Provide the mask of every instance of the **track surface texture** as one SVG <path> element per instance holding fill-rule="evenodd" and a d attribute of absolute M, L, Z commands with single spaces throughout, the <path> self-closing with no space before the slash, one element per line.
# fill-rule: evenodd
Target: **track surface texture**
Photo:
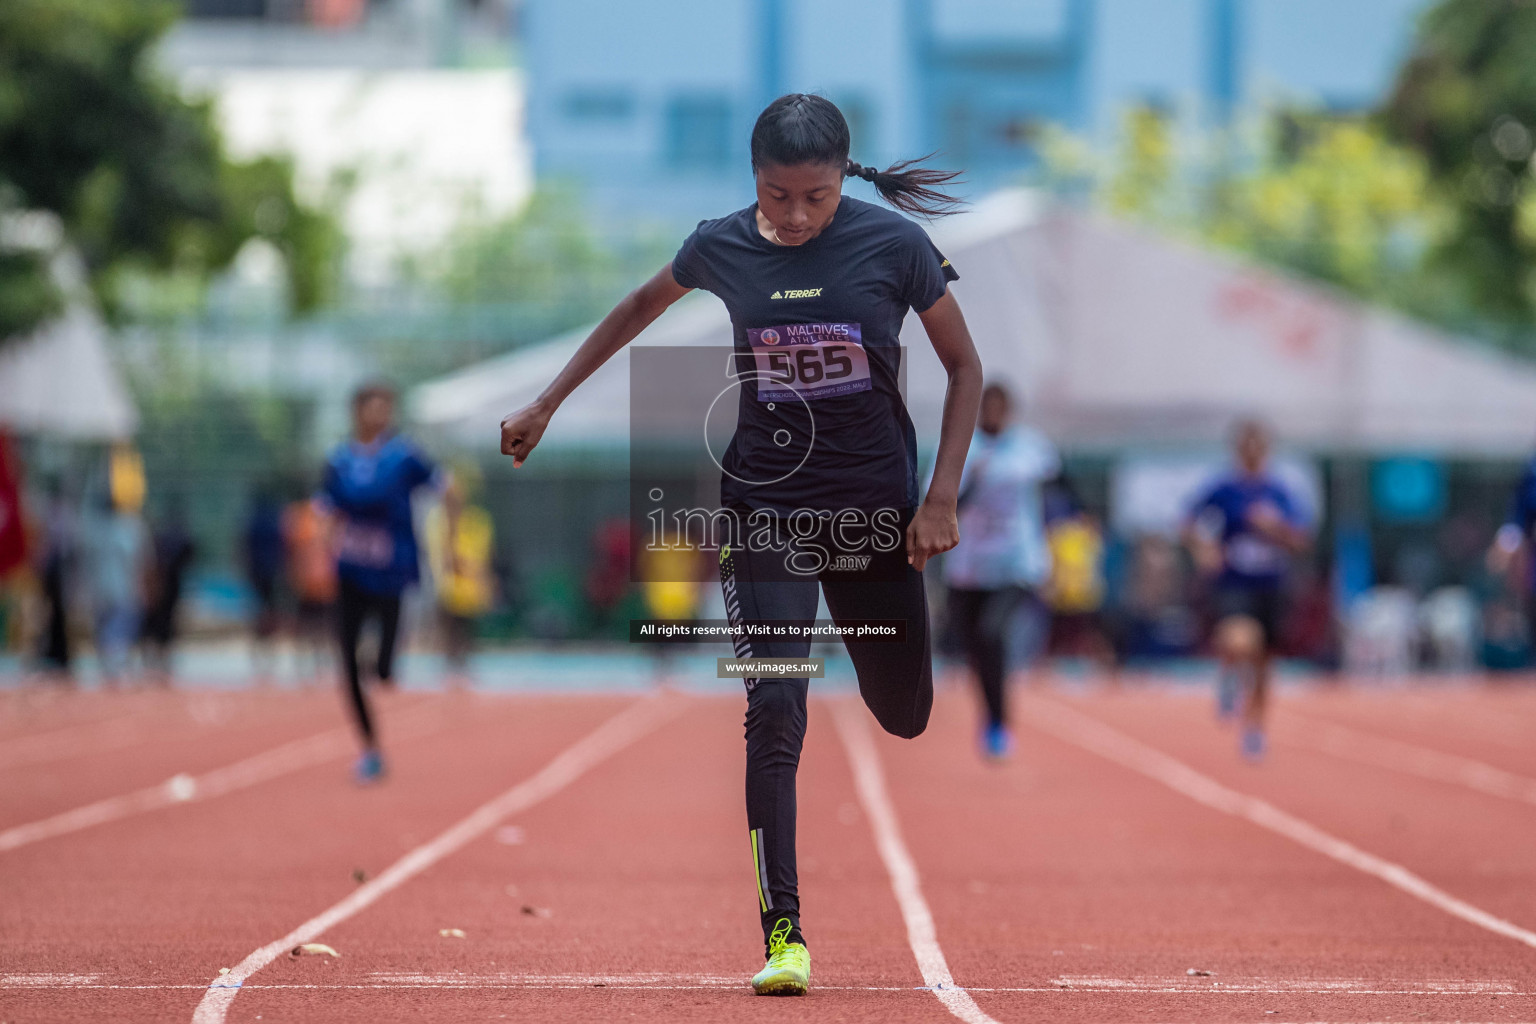
<path fill-rule="evenodd" d="M 941 689 L 928 733 L 910 742 L 882 735 L 854 696 L 814 696 L 800 776 L 800 869 L 805 931 L 814 956 L 813 990 L 805 1000 L 755 999 L 745 981 L 762 961 L 742 800 L 742 701 L 739 694 L 512 695 L 417 692 L 379 695 L 389 777 L 361 789 L 348 776 L 354 748 L 334 692 L 0 690 L 0 1022 L 80 1021 L 971 1021 L 1536 1021 L 1536 691 L 1523 685 L 1296 686 L 1277 695 L 1267 759 L 1245 763 L 1203 688 L 1155 683 L 1015 687 L 1016 753 L 1003 763 L 977 757 L 977 705 L 954 678 Z M 332 946 L 340 955 L 290 956 L 280 944 L 296 935 Z"/>

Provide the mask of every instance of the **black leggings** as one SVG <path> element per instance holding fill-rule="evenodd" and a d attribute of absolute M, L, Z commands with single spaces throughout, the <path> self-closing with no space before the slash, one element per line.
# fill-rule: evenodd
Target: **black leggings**
<path fill-rule="evenodd" d="M 732 623 L 766 620 L 814 622 L 820 586 L 834 623 L 844 624 L 867 620 L 903 620 L 906 638 L 900 642 L 844 641 L 857 673 L 861 696 L 885 731 L 904 738 L 914 738 L 925 730 L 933 702 L 932 666 L 924 576 L 907 565 L 904 542 L 892 553 L 873 552 L 869 566 L 856 571 L 825 570 L 799 577 L 784 572 L 784 553 L 741 548 L 721 552 L 720 571 L 728 615 Z M 765 940 L 778 920 L 789 917 L 800 940 L 795 838 L 796 818 L 796 774 L 807 723 L 808 677 L 747 679 L 746 748 L 746 793 L 747 813 Z M 810 649 L 810 640 L 767 640 L 756 638 L 735 643 L 737 657 L 806 658 Z M 911 511 L 899 519 L 903 536 Z"/>
<path fill-rule="evenodd" d="M 995 589 L 950 588 L 949 593 L 949 612 L 955 624 L 969 664 L 977 678 L 983 697 L 989 726 L 1004 726 L 1007 721 L 1006 703 L 1007 645 L 1009 627 L 1017 610 L 1030 597 L 1022 588 L 1014 586 Z"/>
<path fill-rule="evenodd" d="M 62 671 L 69 671 L 71 658 L 67 608 L 68 604 L 62 557 L 56 555 L 49 558 L 43 576 L 43 591 L 47 609 L 46 625 L 42 637 L 41 659 L 51 668 Z"/>
<path fill-rule="evenodd" d="M 401 599 L 399 594 L 376 594 L 343 579 L 339 586 L 338 616 L 342 655 L 351 707 L 365 745 L 371 748 L 375 746 L 375 732 L 366 696 L 362 686 L 358 653 L 359 639 L 364 625 L 369 618 L 378 617 L 380 624 L 377 667 L 377 676 L 381 681 L 390 682 L 400 614 Z"/>

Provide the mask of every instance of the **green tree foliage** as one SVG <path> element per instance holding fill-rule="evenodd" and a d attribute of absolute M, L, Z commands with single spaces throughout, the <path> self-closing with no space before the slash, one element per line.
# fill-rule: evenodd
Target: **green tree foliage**
<path fill-rule="evenodd" d="M 1389 143 L 1375 127 L 1362 121 L 1328 119 L 1309 122 L 1283 119 L 1266 158 L 1223 188 L 1208 228 L 1213 240 L 1374 299 L 1406 300 L 1413 291 L 1403 286 L 1416 273 L 1422 243 L 1434 232 L 1438 217 L 1421 160 Z"/>
<path fill-rule="evenodd" d="M 1132 109 L 1124 118 L 1120 160 L 1108 183 L 1104 198 L 1111 209 L 1118 213 L 1140 217 L 1167 216 L 1171 211 L 1167 210 L 1169 194 L 1179 170 L 1173 139 L 1166 118 L 1156 111 L 1145 106 Z M 1076 161 L 1081 166 L 1084 162 L 1080 155 Z"/>
<path fill-rule="evenodd" d="M 604 314 L 612 303 L 666 263 L 677 241 L 641 228 L 618 236 L 603 233 L 586 216 L 576 194 L 556 186 L 540 190 L 516 213 L 490 220 L 468 215 L 438 250 L 416 269 L 450 301 L 462 304 L 510 304 L 539 306 L 559 311 L 563 327 L 574 327 Z"/>
<path fill-rule="evenodd" d="M 1136 110 L 1127 117 L 1120 153 L 1095 185 L 1096 199 L 1114 212 L 1157 224 L 1329 283 L 1374 300 L 1392 302 L 1426 312 L 1419 274 L 1422 254 L 1446 219 L 1436 199 L 1422 158 L 1392 143 L 1367 119 L 1288 114 L 1274 119 L 1235 154 L 1228 140 L 1196 139 L 1176 146 L 1166 120 L 1151 110 Z"/>
<path fill-rule="evenodd" d="M 62 299 L 49 280 L 46 260 L 37 253 L 0 249 L 0 341 L 25 331 L 62 310 Z"/>
<path fill-rule="evenodd" d="M 207 264 L 224 267 L 249 239 L 260 236 L 273 243 L 285 258 L 291 304 L 295 312 L 311 312 L 335 299 L 343 240 L 340 228 L 335 218 L 301 201 L 294 192 L 292 163 L 285 158 L 264 155 L 247 162 L 224 161 L 221 167 L 222 218 L 207 227 Z"/>
<path fill-rule="evenodd" d="M 176 17 L 177 6 L 160 0 L 5 0 L 0 5 L 0 216 L 18 211 L 49 211 L 61 220 L 67 242 L 82 255 L 108 314 L 118 312 L 119 283 L 132 274 L 180 272 L 202 276 L 225 265 L 254 233 L 270 236 L 288 256 L 296 307 L 309 308 L 323 300 L 336 243 L 335 231 L 321 214 L 306 209 L 294 197 L 289 168 L 277 160 L 236 163 L 224 157 L 206 105 L 184 101 L 152 68 L 152 47 Z M 40 260 L 10 250 L 0 264 L 0 338 L 14 335 L 58 306 Z"/>
<path fill-rule="evenodd" d="M 1536 128 L 1536 5 L 1526 0 L 1443 0 L 1422 17 L 1415 52 L 1401 69 L 1384 117 L 1395 138 L 1422 154 L 1454 217 L 1430 255 L 1438 271 L 1456 284 L 1455 300 L 1468 315 L 1527 327 L 1536 308 L 1536 195 L 1532 159 Z"/>
<path fill-rule="evenodd" d="M 274 499 L 291 500 L 313 491 L 318 471 L 317 459 L 305 444 L 314 416 L 314 400 L 281 396 L 231 385 L 209 374 L 198 362 L 168 344 L 153 359 L 129 365 L 129 379 L 141 417 L 136 441 L 144 457 L 151 513 L 161 514 L 172 505 L 180 506 L 198 540 L 204 564 L 231 567 L 240 564 L 240 537 L 255 494 L 262 492 Z"/>

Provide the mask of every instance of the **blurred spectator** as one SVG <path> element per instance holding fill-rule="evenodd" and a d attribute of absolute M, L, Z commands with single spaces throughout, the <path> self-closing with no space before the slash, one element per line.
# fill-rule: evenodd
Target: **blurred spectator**
<path fill-rule="evenodd" d="M 680 546 L 642 549 L 639 555 L 639 575 L 646 616 L 655 619 L 690 619 L 697 616 L 702 600 L 701 573 L 705 567 L 704 554 L 697 548 Z M 673 652 L 681 641 L 663 641 L 646 644 L 653 658 L 653 678 L 659 683 L 667 681 L 670 675 Z"/>
<path fill-rule="evenodd" d="M 44 608 L 38 655 L 44 670 L 68 676 L 72 665 L 69 629 L 69 582 L 73 567 L 77 535 L 77 517 L 60 481 L 50 483 L 39 551 L 39 571 Z"/>
<path fill-rule="evenodd" d="M 1397 675 L 1406 673 L 1414 666 L 1418 628 L 1418 607 L 1412 593 L 1405 588 L 1394 586 L 1377 586 L 1357 598 L 1349 608 L 1345 620 L 1344 662 L 1347 671 L 1354 674 Z"/>
<path fill-rule="evenodd" d="M 1492 599 L 1484 606 L 1482 614 L 1480 660 L 1484 667 L 1494 672 L 1508 672 L 1523 669 L 1530 662 L 1530 645 L 1520 608 L 1508 597 L 1500 596 Z"/>
<path fill-rule="evenodd" d="M 336 558 L 333 523 L 317 500 L 306 498 L 290 503 L 282 513 L 282 530 L 285 548 L 287 582 L 296 600 L 295 639 L 301 657 L 307 656 L 307 675 L 314 680 L 323 673 L 332 644 L 334 607 L 337 591 Z"/>
<path fill-rule="evenodd" d="M 96 646 L 105 683 L 113 685 L 127 673 L 134 643 L 139 634 L 150 567 L 150 541 L 145 526 L 137 511 L 116 507 L 109 495 L 103 495 L 86 531 L 88 542 L 87 577 L 95 619 Z"/>
<path fill-rule="evenodd" d="M 1526 633 L 1528 650 L 1536 657 L 1536 574 L 1531 571 L 1531 550 L 1536 521 L 1536 458 L 1526 466 L 1518 484 L 1506 522 L 1498 531 L 1487 555 L 1487 565 L 1491 572 L 1515 582 L 1523 598 L 1526 617 Z"/>
<path fill-rule="evenodd" d="M 1419 606 L 1419 619 L 1423 640 L 1424 666 L 1440 671 L 1464 672 L 1474 668 L 1479 648 L 1479 609 L 1471 591 L 1465 587 L 1448 586 L 1439 588 L 1430 593 Z"/>
<path fill-rule="evenodd" d="M 178 630 L 177 621 L 185 574 L 195 558 L 195 546 L 187 529 L 180 502 L 173 504 L 165 520 L 153 537 L 153 560 L 150 578 L 150 598 L 143 633 L 146 644 L 146 660 L 150 667 L 163 681 L 168 680 L 171 669 L 171 657 Z"/>
<path fill-rule="evenodd" d="M 608 633 L 611 620 L 629 593 L 631 584 L 630 573 L 631 525 L 625 518 L 613 518 L 602 522 L 596 529 L 592 544 L 595 555 L 587 570 L 584 588 L 586 600 L 594 620 L 594 628 L 601 633 Z"/>
<path fill-rule="evenodd" d="M 479 619 L 491 609 L 496 592 L 491 563 L 494 551 L 494 527 L 488 511 L 467 501 L 466 471 L 460 470 L 449 475 L 441 502 L 429 512 L 425 526 L 428 557 L 434 579 L 443 644 L 452 683 L 464 683 L 469 656 L 473 649 Z"/>
<path fill-rule="evenodd" d="M 258 677 L 269 677 L 272 670 L 272 652 L 270 648 L 278 626 L 278 585 L 286 560 L 286 550 L 282 527 L 282 509 L 275 495 L 266 487 L 261 487 L 254 493 L 250 514 L 243 533 L 246 576 L 256 602 L 253 624 L 253 656 Z"/>
<path fill-rule="evenodd" d="M 1334 589 L 1329 574 L 1305 565 L 1298 568 L 1293 592 L 1294 599 L 1282 633 L 1282 650 L 1285 654 L 1306 660 L 1321 668 L 1336 670 L 1339 664 L 1338 636 Z"/>
<path fill-rule="evenodd" d="M 1051 615 L 1049 650 L 1051 654 L 1092 658 L 1103 670 L 1113 669 L 1115 653 L 1104 622 L 1103 609 L 1106 589 L 1104 539 L 1097 519 L 1081 509 L 1074 507 L 1052 521 L 1046 531 L 1051 558 L 1051 574 L 1046 593 Z"/>
<path fill-rule="evenodd" d="M 1185 576 L 1176 546 L 1167 538 L 1148 533 L 1135 541 L 1131 552 L 1124 605 L 1125 621 L 1124 656 L 1132 658 L 1153 658 L 1190 655 L 1199 641 L 1199 621 L 1185 597 Z"/>
<path fill-rule="evenodd" d="M 8 436 L 0 429 L 0 580 L 27 563 L 28 539 L 28 521 L 24 513 L 21 492 L 21 468 Z"/>

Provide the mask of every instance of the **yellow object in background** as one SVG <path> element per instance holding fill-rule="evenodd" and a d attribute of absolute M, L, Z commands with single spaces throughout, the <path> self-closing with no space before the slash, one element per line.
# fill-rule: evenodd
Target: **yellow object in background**
<path fill-rule="evenodd" d="M 701 602 L 702 586 L 697 580 L 701 556 L 696 549 L 680 547 L 641 551 L 642 584 L 641 589 L 647 610 L 652 617 L 662 619 L 680 619 L 691 618 L 696 614 Z"/>
<path fill-rule="evenodd" d="M 109 462 L 109 489 L 113 505 L 118 511 L 136 513 L 142 510 L 146 494 L 146 482 L 142 456 L 131 444 L 119 443 L 112 447 Z"/>
<path fill-rule="evenodd" d="M 478 506 L 466 505 L 457 512 L 450 539 L 450 517 L 442 506 L 434 507 L 427 516 L 426 529 L 428 556 L 435 582 L 440 606 L 452 615 L 468 618 L 478 617 L 491 609 L 494 599 L 494 585 L 491 569 L 494 547 L 494 528 L 490 515 Z"/>
<path fill-rule="evenodd" d="M 1090 522 L 1079 515 L 1057 521 L 1048 529 L 1047 540 L 1052 559 L 1052 572 L 1048 589 L 1049 604 L 1053 611 L 1065 614 L 1095 612 L 1103 605 L 1105 588 L 1103 572 L 1104 546 L 1100 531 Z"/>
<path fill-rule="evenodd" d="M 700 587 L 697 583 L 683 582 L 656 582 L 643 584 L 642 591 L 647 608 L 655 619 L 684 619 L 693 617 L 699 605 Z"/>

